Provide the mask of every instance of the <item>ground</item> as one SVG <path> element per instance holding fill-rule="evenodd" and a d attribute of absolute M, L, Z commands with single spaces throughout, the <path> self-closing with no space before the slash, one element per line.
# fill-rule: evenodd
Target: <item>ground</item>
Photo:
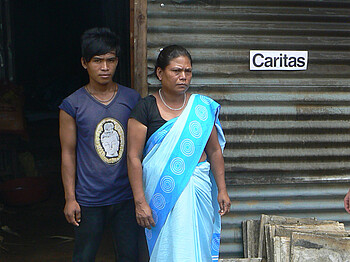
<path fill-rule="evenodd" d="M 73 238 L 73 227 L 67 223 L 62 212 L 64 204 L 60 181 L 55 180 L 52 189 L 49 199 L 32 205 L 17 207 L 5 206 L 1 213 L 1 224 L 9 227 L 12 231 L 16 232 L 19 236 L 1 230 L 0 236 L 4 237 L 2 245 L 7 250 L 1 249 L 0 254 L 0 261 L 5 262 L 16 262 L 31 261 L 35 262 L 54 261 L 71 261 L 72 252 L 74 243 Z M 110 237 L 107 232 L 99 251 L 96 261 L 114 261 L 114 255 Z"/>

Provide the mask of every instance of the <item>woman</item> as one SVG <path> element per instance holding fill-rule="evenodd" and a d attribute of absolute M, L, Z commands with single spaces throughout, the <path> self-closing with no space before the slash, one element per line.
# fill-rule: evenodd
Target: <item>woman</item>
<path fill-rule="evenodd" d="M 226 190 L 224 170 L 224 162 L 222 152 L 225 141 L 218 118 L 220 105 L 210 98 L 200 95 L 187 93 L 192 76 L 192 58 L 186 49 L 180 46 L 172 45 L 164 48 L 159 54 L 155 68 L 155 74 L 161 82 L 161 87 L 158 92 L 141 100 L 131 114 L 128 124 L 128 172 L 136 206 L 136 218 L 139 224 L 146 228 L 146 235 L 150 257 L 150 261 L 202 261 L 218 261 L 220 238 L 220 216 L 224 215 L 230 211 L 230 200 Z"/>

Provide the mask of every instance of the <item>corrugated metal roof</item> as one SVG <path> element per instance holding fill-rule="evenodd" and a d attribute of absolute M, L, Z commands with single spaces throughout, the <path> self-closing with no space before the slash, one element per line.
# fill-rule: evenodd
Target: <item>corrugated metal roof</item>
<path fill-rule="evenodd" d="M 224 153 L 227 180 L 233 202 L 232 213 L 223 219 L 223 235 L 221 253 L 222 257 L 242 255 L 240 223 L 243 219 L 257 218 L 261 213 L 270 213 L 301 217 L 312 216 L 322 219 L 335 219 L 350 224 L 350 216 L 344 211 L 342 199 L 350 185 L 350 44 L 350 1 L 318 1 L 314 0 L 296 1 L 250 1 L 192 1 L 173 1 L 148 1 L 148 33 L 147 37 L 149 78 L 149 91 L 153 93 L 159 86 L 159 82 L 151 75 L 154 63 L 160 48 L 170 44 L 181 44 L 189 50 L 193 59 L 193 76 L 191 91 L 208 95 L 218 101 L 222 106 L 220 118 L 227 138 L 227 145 Z M 309 51 L 309 64 L 307 71 L 249 71 L 249 50 L 298 50 Z"/>

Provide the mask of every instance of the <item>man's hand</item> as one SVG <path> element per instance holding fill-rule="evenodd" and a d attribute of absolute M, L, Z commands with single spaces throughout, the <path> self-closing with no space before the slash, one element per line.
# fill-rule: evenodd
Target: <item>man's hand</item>
<path fill-rule="evenodd" d="M 349 191 L 346 195 L 344 199 L 344 206 L 346 211 L 350 214 L 350 189 Z"/>
<path fill-rule="evenodd" d="M 75 226 L 79 226 L 79 224 L 81 220 L 81 211 L 80 206 L 77 202 L 76 200 L 68 200 L 65 205 L 64 212 L 65 216 L 67 221 Z"/>
<path fill-rule="evenodd" d="M 153 227 L 155 227 L 155 222 L 154 222 L 151 209 L 146 201 L 144 201 L 140 203 L 135 203 L 135 210 L 137 223 L 141 226 L 146 228 L 151 229 L 151 225 Z"/>

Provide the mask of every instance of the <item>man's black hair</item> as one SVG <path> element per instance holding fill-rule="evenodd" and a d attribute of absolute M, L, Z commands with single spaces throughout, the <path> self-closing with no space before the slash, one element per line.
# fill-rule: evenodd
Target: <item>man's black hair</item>
<path fill-rule="evenodd" d="M 111 52 L 115 52 L 118 58 L 120 51 L 120 47 L 119 40 L 115 33 L 114 33 L 108 28 L 93 28 L 84 32 L 81 38 L 81 46 L 82 56 L 86 62 L 89 62 L 94 56 L 98 55 L 102 55 Z"/>

